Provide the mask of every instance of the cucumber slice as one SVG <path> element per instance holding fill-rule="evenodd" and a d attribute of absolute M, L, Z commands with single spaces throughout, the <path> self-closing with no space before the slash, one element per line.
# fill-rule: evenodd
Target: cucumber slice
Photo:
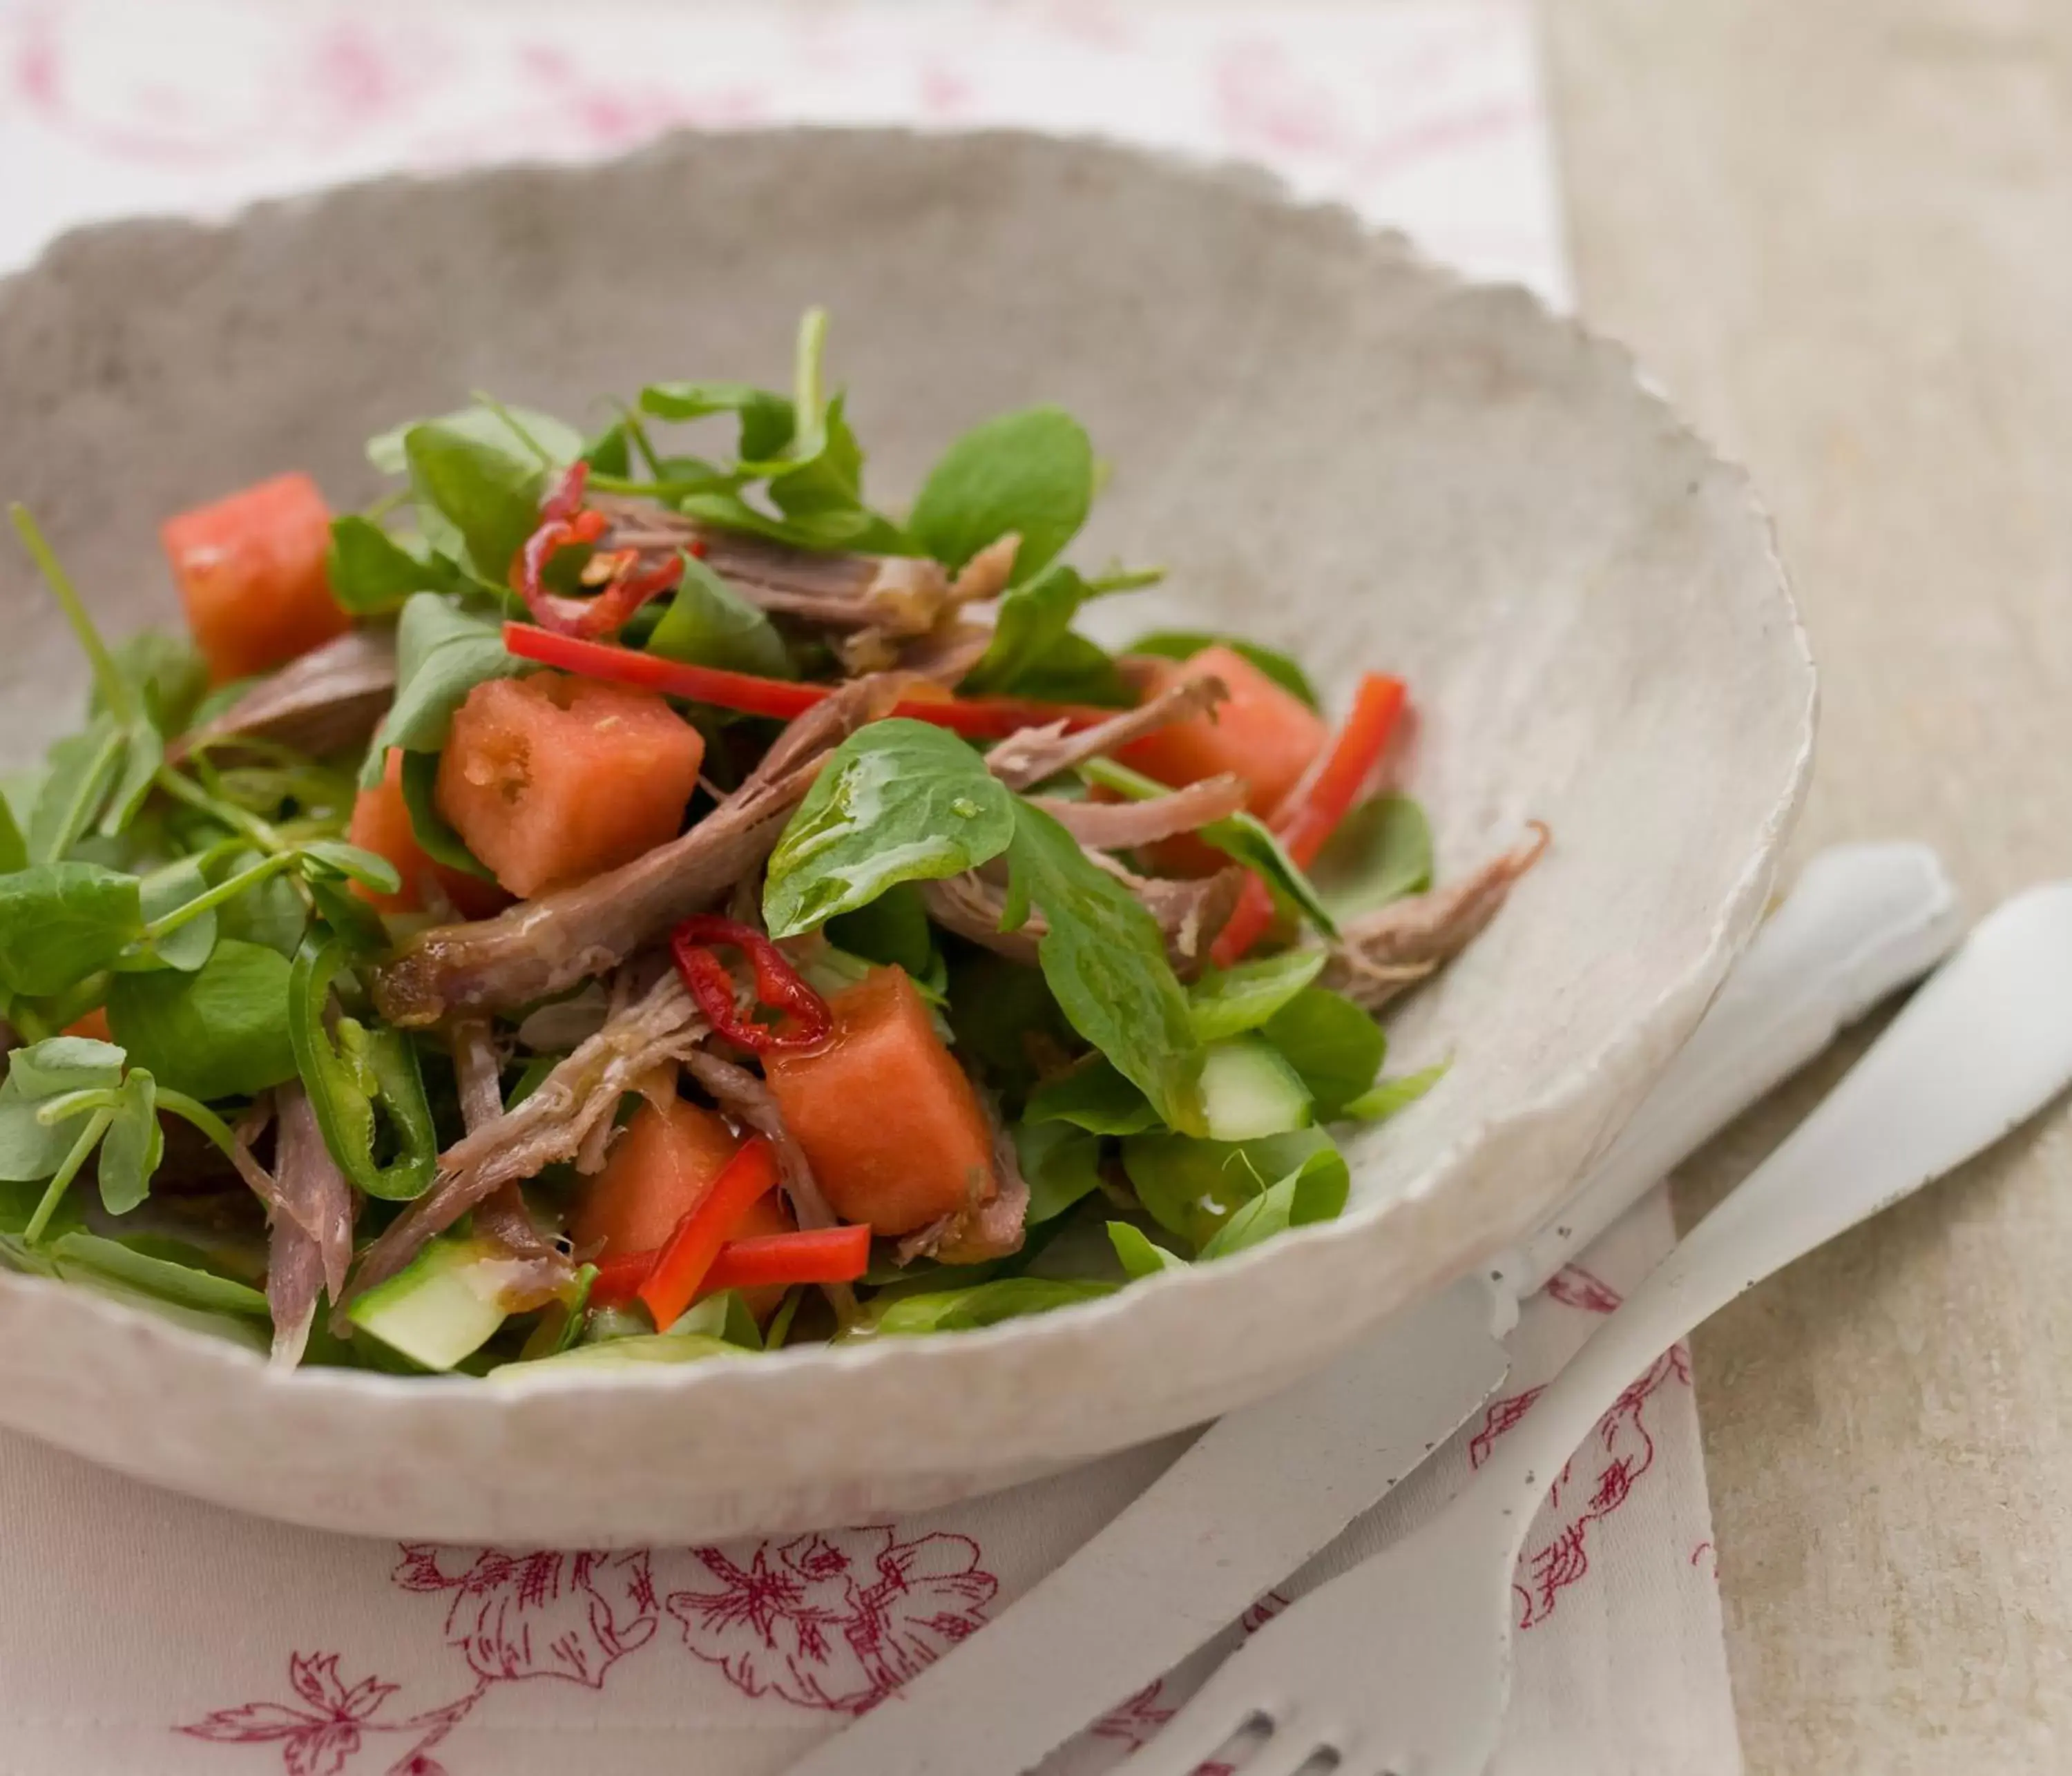
<path fill-rule="evenodd" d="M 742 1346 L 703 1334 L 673 1332 L 615 1338 L 602 1343 L 576 1346 L 551 1356 L 502 1364 L 491 1372 L 494 1376 L 506 1377 L 536 1372 L 544 1368 L 563 1369 L 578 1367 L 605 1369 L 689 1363 L 719 1357 L 752 1355 Z"/>
<path fill-rule="evenodd" d="M 1275 1047 L 1262 1038 L 1247 1034 L 1211 1045 L 1206 1051 L 1200 1083 L 1209 1138 L 1222 1141 L 1248 1141 L 1289 1132 L 1309 1125 L 1313 1115 L 1313 1096 L 1300 1075 Z"/>
<path fill-rule="evenodd" d="M 508 1254 L 486 1242 L 471 1239 L 435 1239 L 401 1273 L 360 1297 L 347 1311 L 352 1324 L 430 1371 L 450 1371 L 487 1342 L 507 1318 L 502 1296 L 516 1267 Z"/>

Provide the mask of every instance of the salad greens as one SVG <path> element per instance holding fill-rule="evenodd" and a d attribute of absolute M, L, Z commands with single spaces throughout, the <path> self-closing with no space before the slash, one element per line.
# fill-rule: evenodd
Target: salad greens
<path fill-rule="evenodd" d="M 828 378 L 825 314 L 803 319 L 785 389 L 733 380 L 655 380 L 578 426 L 485 395 L 367 442 L 385 493 L 334 515 L 306 476 L 285 475 L 176 516 L 164 533 L 193 634 L 104 638 L 50 542 L 18 507 L 14 528 L 84 654 L 92 691 L 79 723 L 0 800 L 0 1264 L 138 1302 L 248 1343 L 269 1323 L 275 1360 L 481 1375 L 749 1356 L 804 1341 L 960 1332 L 1081 1304 L 1340 1215 L 1352 1182 L 1342 1135 L 1413 1104 L 1444 1069 L 1387 1079 L 1377 1005 L 1468 941 L 1529 854 L 1434 893 L 1431 831 L 1414 801 L 1376 788 L 1401 687 L 1371 674 L 1335 734 L 1302 668 L 1283 652 L 1207 631 L 1161 631 L 1113 655 L 1074 627 L 1087 602 L 1153 583 L 1160 572 L 1069 561 L 1106 472 L 1080 423 L 1047 403 L 985 420 L 948 443 L 905 509 L 873 504 L 846 393 Z M 1261 670 L 1265 689 L 1219 685 L 1153 689 L 1146 664 L 1227 643 Z M 1310 765 L 1279 806 L 1255 800 L 1248 748 L 1268 744 Z"/>

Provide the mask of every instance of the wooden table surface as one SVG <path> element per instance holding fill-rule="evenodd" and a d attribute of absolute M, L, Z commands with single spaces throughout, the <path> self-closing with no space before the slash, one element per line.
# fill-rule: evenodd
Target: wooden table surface
<path fill-rule="evenodd" d="M 1913 835 L 1939 846 L 1975 910 L 2031 882 L 2072 872 L 2072 6 L 2052 0 L 1547 0 L 1544 27 L 1581 310 L 1598 327 L 1624 339 L 1708 435 L 1749 466 L 1776 520 L 1824 675 L 1819 766 L 1795 854 L 1835 839 Z M 1696 1367 L 1737 1700 L 1751 1772 L 2000 1772 L 2072 1770 L 2072 1117 L 2062 1107 L 1964 1172 L 1754 1292 L 1696 1338 Z M 1679 1186 L 1687 1219 L 1762 1156 L 1840 1071 L 1840 1055 L 1694 1161 Z"/>

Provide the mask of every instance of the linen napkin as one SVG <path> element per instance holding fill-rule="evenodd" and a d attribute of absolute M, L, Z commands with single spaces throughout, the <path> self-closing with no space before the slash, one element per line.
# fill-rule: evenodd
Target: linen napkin
<path fill-rule="evenodd" d="M 633 3 L 298 6 L 206 0 L 0 0 L 0 163 L 13 173 L 0 220 L 0 267 L 18 264 L 74 222 L 141 210 L 220 212 L 252 196 L 403 167 L 618 152 L 665 128 L 820 121 L 1032 126 L 1121 135 L 1182 152 L 1266 162 L 1299 191 L 1406 228 L 1432 257 L 1566 300 L 1554 185 L 1527 12 L 1512 0 L 1379 6 L 933 3 L 660 6 Z M 547 1552 L 380 1543 L 283 1527 L 171 1496 L 0 1433 L 0 1775 L 563 1776 L 569 1769 L 746 1776 L 775 1770 L 984 1623 L 1092 1535 L 1185 1446 L 1174 1438 L 1009 1494 L 906 1519 L 709 1547 Z M 1510 1776 L 1739 1770 L 1694 1405 L 1680 1350 L 1642 1375 L 1560 1477 L 1518 1570 L 1517 1685 L 1498 1770 Z M 1440 1501 L 1527 1410 L 1537 1387 L 1670 1243 L 1668 1207 L 1658 1193 L 1523 1310 L 1507 1386 L 1448 1447 L 1305 1572 L 1256 1604 L 1233 1639 Z M 1200 1681 L 1205 1656 L 1129 1700 L 1051 1761 L 1059 1776 L 1087 1776 L 1116 1766 Z"/>

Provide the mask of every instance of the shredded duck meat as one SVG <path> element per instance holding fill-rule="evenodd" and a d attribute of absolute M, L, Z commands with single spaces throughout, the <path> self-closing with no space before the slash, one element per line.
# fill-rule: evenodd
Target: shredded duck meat
<path fill-rule="evenodd" d="M 1345 925 L 1319 983 L 1344 993 L 1373 1012 L 1460 952 L 1490 923 L 1502 906 L 1512 885 L 1541 858 L 1552 837 L 1544 824 L 1532 822 L 1533 839 L 1446 887 L 1397 901 Z"/>
<path fill-rule="evenodd" d="M 1089 853 L 1143 902 L 1163 933 L 1169 960 L 1179 979 L 1190 980 L 1198 974 L 1213 942 L 1235 910 L 1245 874 L 1235 867 L 1205 878 L 1182 880 L 1140 878 L 1096 853 Z M 1006 902 L 1006 887 L 977 872 L 918 884 L 928 915 L 936 923 L 1011 960 L 1030 967 L 1038 965 L 1039 944 L 1049 930 L 1040 912 L 1034 912 L 1018 930 L 1003 931 L 999 925 Z"/>
<path fill-rule="evenodd" d="M 442 1155 L 438 1174 L 430 1190 L 408 1207 L 363 1255 L 352 1291 L 356 1297 L 398 1273 L 426 1243 L 505 1186 L 535 1176 L 547 1166 L 574 1158 L 592 1128 L 611 1117 L 623 1094 L 636 1088 L 643 1074 L 693 1049 L 706 1029 L 687 992 L 672 970 L 558 1065 L 526 1100 L 467 1133 Z"/>
<path fill-rule="evenodd" d="M 767 857 L 828 751 L 863 724 L 890 711 L 910 680 L 900 674 L 856 680 L 794 720 L 743 783 L 680 837 L 620 867 L 564 890 L 517 905 L 492 919 L 434 927 L 412 940 L 375 974 L 375 996 L 384 1018 L 401 1027 L 422 1027 L 448 1016 L 508 1009 L 554 994 L 606 971 L 693 913 L 707 910 Z"/>
<path fill-rule="evenodd" d="M 319 1289 L 327 1290 L 334 1302 L 342 1298 L 351 1260 L 356 1202 L 350 1184 L 327 1149 L 312 1108 L 298 1080 L 276 1088 L 276 1182 L 281 1201 L 294 1211 L 274 1216 L 269 1236 L 266 1294 L 273 1325 L 272 1359 L 277 1366 L 290 1369 L 299 1364 L 314 1318 Z M 322 1230 L 315 1237 L 304 1229 L 311 1222 Z"/>
<path fill-rule="evenodd" d="M 754 1130 L 771 1141 L 778 1160 L 780 1182 L 800 1227 L 810 1230 L 835 1226 L 837 1219 L 814 1178 L 804 1150 L 785 1123 L 773 1094 L 755 1074 L 701 1047 L 682 1057 L 684 1069 L 734 1120 Z"/>
<path fill-rule="evenodd" d="M 1096 802 L 1038 796 L 1030 800 L 1064 825 L 1083 847 L 1102 851 L 1133 849 L 1194 831 L 1240 812 L 1245 805 L 1248 787 L 1241 777 L 1227 774 L 1200 780 L 1170 794 L 1138 802 Z"/>
<path fill-rule="evenodd" d="M 215 718 L 174 742 L 168 755 L 176 763 L 201 744 L 233 737 L 270 740 L 319 757 L 367 742 L 395 697 L 397 664 L 393 631 L 384 627 L 360 626 L 297 658 L 252 688 Z"/>
<path fill-rule="evenodd" d="M 500 1066 L 488 1019 L 472 1018 L 456 1022 L 450 1035 L 463 1127 L 470 1133 L 488 1126 L 503 1114 Z M 475 1209 L 474 1227 L 518 1256 L 559 1265 L 567 1278 L 573 1278 L 574 1265 L 538 1229 L 526 1204 L 521 1185 L 515 1180 L 500 1187 Z"/>
<path fill-rule="evenodd" d="M 1207 675 L 1176 683 L 1135 707 L 1082 730 L 1070 732 L 1062 722 L 1022 730 L 1005 739 L 987 755 L 989 771 L 1011 789 L 1022 792 L 1095 758 L 1108 754 L 1142 736 L 1176 722 L 1213 711 L 1230 693 L 1219 679 Z"/>

